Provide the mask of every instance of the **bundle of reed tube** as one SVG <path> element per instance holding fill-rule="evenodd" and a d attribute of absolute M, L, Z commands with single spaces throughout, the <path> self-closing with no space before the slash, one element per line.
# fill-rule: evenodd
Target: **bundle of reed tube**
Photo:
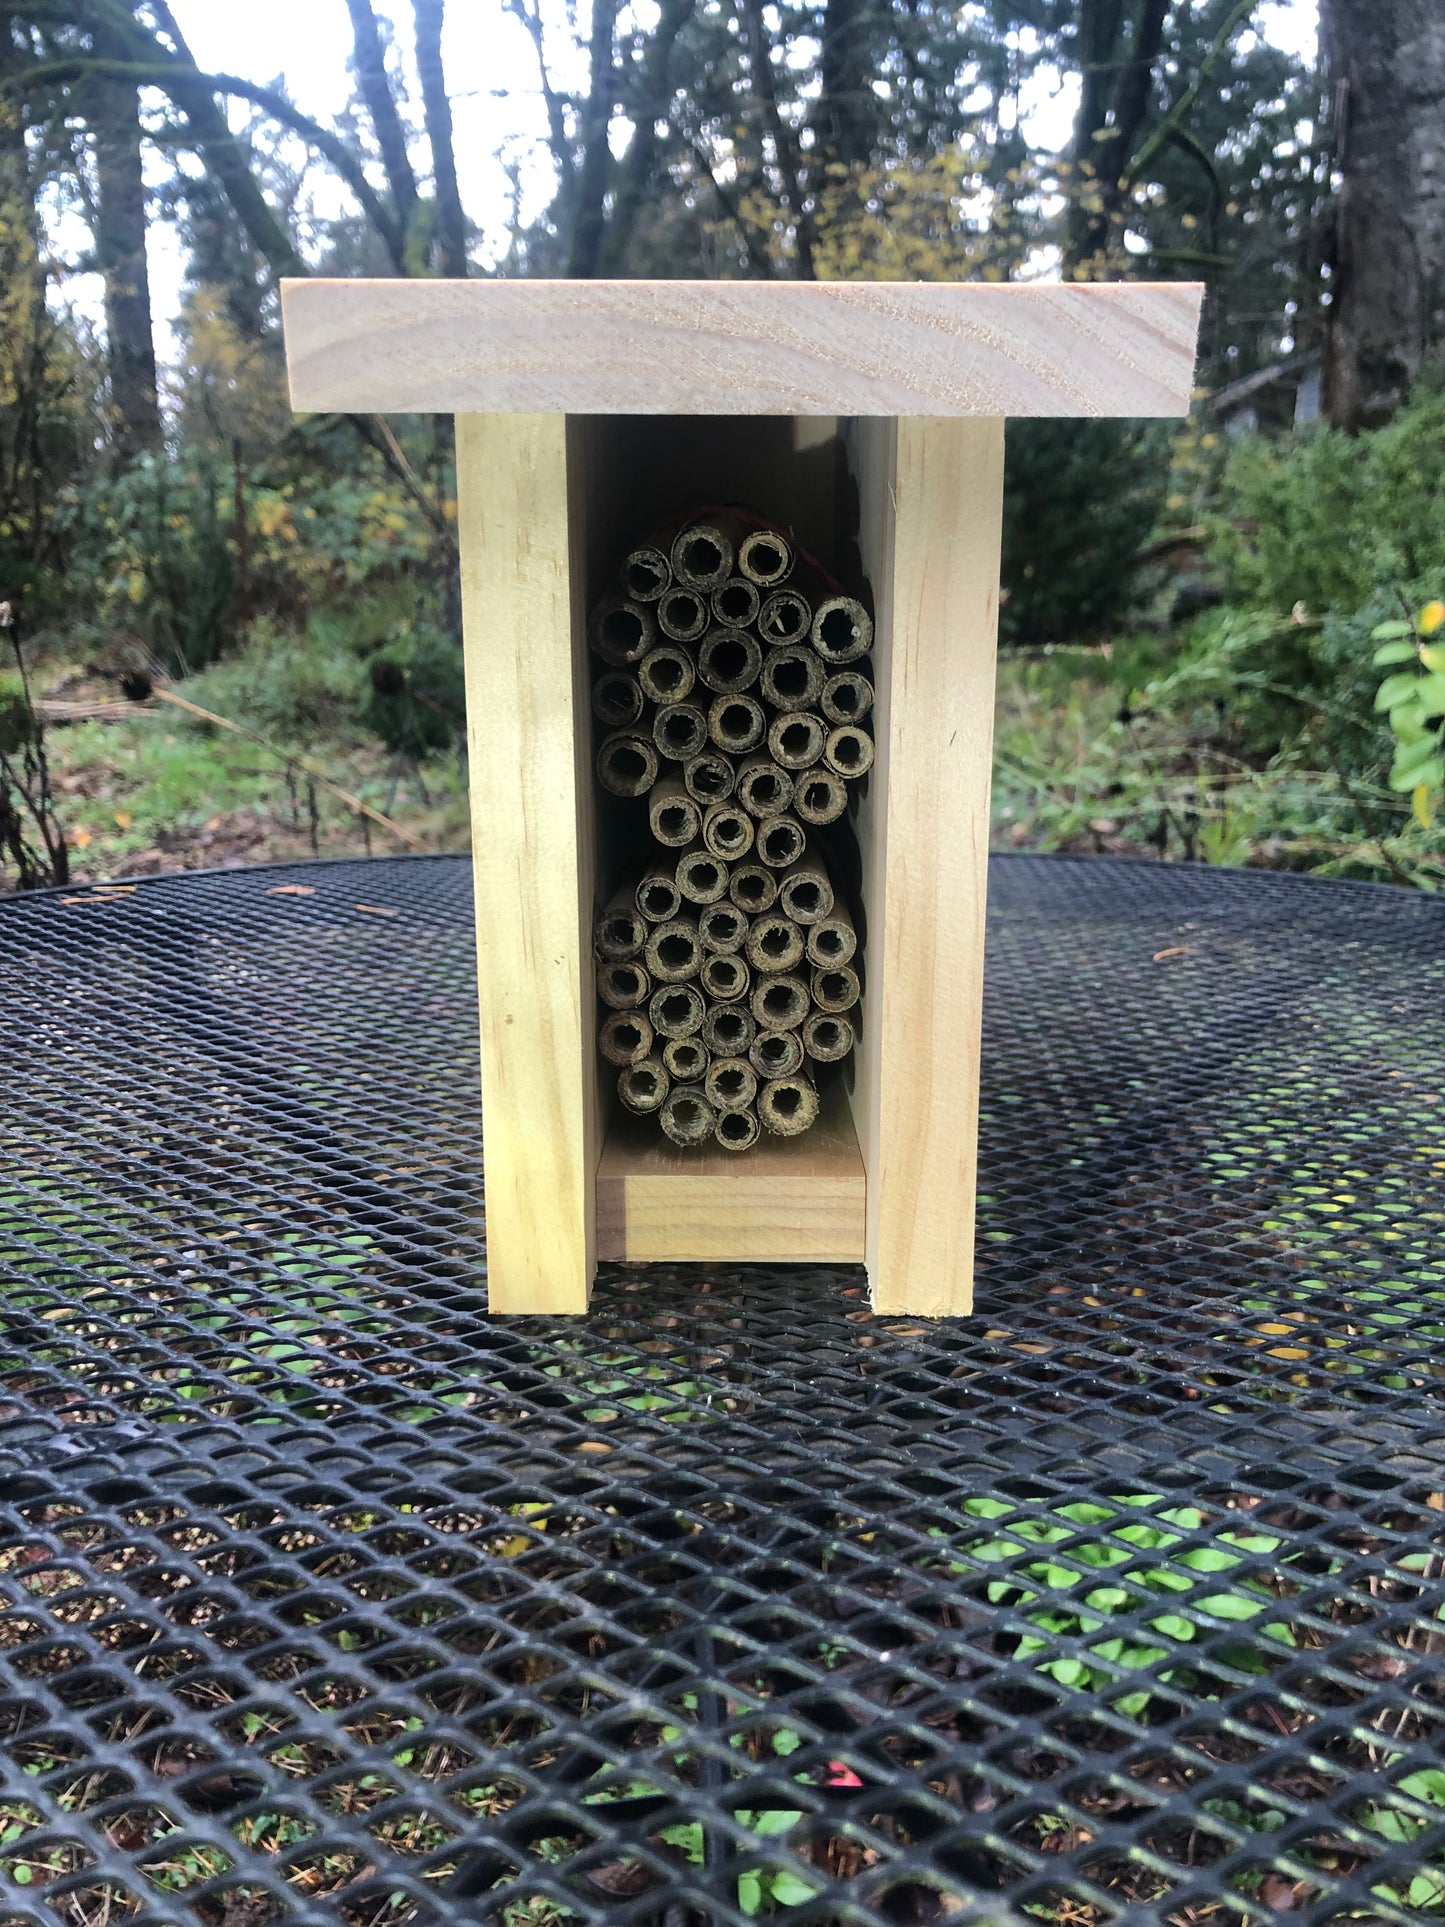
<path fill-rule="evenodd" d="M 819 1115 L 818 1077 L 853 1051 L 862 978 L 857 933 L 827 848 L 845 832 L 850 789 L 872 766 L 871 617 L 776 527 L 744 510 L 699 516 L 627 553 L 616 584 L 592 612 L 589 640 L 601 665 L 592 686 L 598 784 L 635 811 L 626 880 L 598 916 L 595 933 L 600 1055 L 614 1071 L 622 1105 L 657 1122 L 674 1145 L 748 1151 L 763 1131 L 790 1138 L 809 1130 Z"/>

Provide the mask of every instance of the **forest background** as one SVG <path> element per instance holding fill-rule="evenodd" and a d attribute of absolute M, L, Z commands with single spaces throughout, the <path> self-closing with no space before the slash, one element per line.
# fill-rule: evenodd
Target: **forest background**
<path fill-rule="evenodd" d="M 210 45 L 205 8 L 161 0 L 0 3 L 0 889 L 353 849 L 462 848 L 466 831 L 452 445 L 442 420 L 290 417 L 275 291 L 281 275 L 524 275 L 983 280 L 1201 278 L 1208 286 L 1197 405 L 1187 425 L 1018 423 L 1010 426 L 995 801 L 996 842 L 1330 871 L 1437 888 L 1445 879 L 1445 486 L 1445 14 L 1434 0 L 1321 0 L 1317 54 L 1305 0 L 594 0 L 590 11 L 527 0 L 306 0 L 297 34 L 350 89 L 337 111 L 308 112 L 287 84 L 287 46 L 260 44 L 245 73 L 213 72 L 185 36 Z"/>

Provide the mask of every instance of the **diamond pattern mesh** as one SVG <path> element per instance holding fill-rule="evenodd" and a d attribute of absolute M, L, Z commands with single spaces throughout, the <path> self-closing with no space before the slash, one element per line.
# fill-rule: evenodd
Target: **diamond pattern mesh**
<path fill-rule="evenodd" d="M 992 873 L 978 1316 L 942 1326 L 871 1315 L 861 1273 L 797 1268 L 613 1268 L 586 1322 L 487 1320 L 467 867 L 458 859 L 336 864 L 172 879 L 0 907 L 0 1737 L 0 1922 L 506 1922 L 1088 1922 L 1413 1921 L 1445 1915 L 1445 905 L 1395 892 L 1254 875 L 1009 856 Z"/>

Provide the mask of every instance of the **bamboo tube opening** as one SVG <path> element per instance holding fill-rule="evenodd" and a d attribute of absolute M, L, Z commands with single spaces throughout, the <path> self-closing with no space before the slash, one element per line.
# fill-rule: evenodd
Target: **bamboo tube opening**
<path fill-rule="evenodd" d="M 652 988 L 648 973 L 637 962 L 603 963 L 597 971 L 597 989 L 602 1001 L 615 1010 L 628 1010 L 636 1008 L 645 1002 Z"/>
<path fill-rule="evenodd" d="M 760 1127 L 756 1117 L 749 1109 L 725 1113 L 718 1117 L 715 1129 L 715 1140 L 722 1148 L 732 1151 L 743 1152 L 751 1149 L 757 1143 L 760 1133 Z"/>
<path fill-rule="evenodd" d="M 701 831 L 701 812 L 695 800 L 688 795 L 682 780 L 676 773 L 670 773 L 656 784 L 648 796 L 649 823 L 654 839 L 665 847 L 683 849 L 695 842 Z"/>
<path fill-rule="evenodd" d="M 827 738 L 824 753 L 830 767 L 846 778 L 858 780 L 870 769 L 874 760 L 874 744 L 872 738 L 864 731 L 849 724 L 834 729 Z"/>
<path fill-rule="evenodd" d="M 785 815 L 761 820 L 754 840 L 756 851 L 763 864 L 772 869 L 780 870 L 788 868 L 802 856 L 805 846 L 805 836 L 801 825 Z"/>
<path fill-rule="evenodd" d="M 872 708 L 875 695 L 874 687 L 870 679 L 860 671 L 844 670 L 828 678 L 823 685 L 820 701 L 824 716 L 835 725 L 858 723 Z"/>
<path fill-rule="evenodd" d="M 597 759 L 597 774 L 604 789 L 617 796 L 630 798 L 645 794 L 657 778 L 659 762 L 653 745 L 640 736 L 620 732 L 607 737 L 599 748 Z"/>
<path fill-rule="evenodd" d="M 654 1040 L 653 1028 L 647 1017 L 639 1011 L 616 1011 L 606 1020 L 599 1033 L 599 1050 L 608 1062 L 620 1068 L 640 1062 L 650 1054 Z"/>
<path fill-rule="evenodd" d="M 802 961 L 804 954 L 804 936 L 798 926 L 786 916 L 768 915 L 755 920 L 747 936 L 746 953 L 749 961 L 759 972 L 772 973 L 789 971 Z"/>
<path fill-rule="evenodd" d="M 744 1110 L 754 1102 L 758 1087 L 758 1076 L 745 1057 L 714 1059 L 707 1070 L 704 1082 L 705 1093 L 716 1111 L 727 1113 Z"/>
<path fill-rule="evenodd" d="M 624 563 L 623 578 L 629 598 L 637 602 L 645 603 L 658 600 L 672 584 L 672 571 L 668 557 L 659 549 L 644 545 L 630 552 Z"/>
<path fill-rule="evenodd" d="M 637 909 L 646 920 L 654 924 L 664 924 L 677 917 L 681 904 L 681 896 L 671 867 L 654 866 L 639 882 L 636 892 Z"/>
<path fill-rule="evenodd" d="M 764 713 L 760 705 L 747 694 L 720 695 L 711 706 L 708 719 L 709 735 L 716 746 L 729 754 L 742 755 L 752 750 L 762 739 L 767 725 Z"/>
<path fill-rule="evenodd" d="M 747 919 L 732 902 L 719 901 L 702 909 L 698 921 L 699 935 L 705 949 L 714 954 L 732 954 L 740 949 L 745 940 L 747 932 Z"/>
<path fill-rule="evenodd" d="M 688 792 L 694 799 L 705 806 L 725 800 L 732 794 L 736 778 L 735 767 L 726 755 L 706 750 L 688 759 L 684 767 L 684 782 Z"/>
<path fill-rule="evenodd" d="M 808 1130 L 816 1120 L 819 1106 L 817 1094 L 811 1083 L 804 1078 L 789 1076 L 765 1084 L 758 1100 L 759 1119 L 763 1128 L 778 1136 L 789 1137 L 800 1135 Z"/>
<path fill-rule="evenodd" d="M 783 912 L 801 925 L 813 925 L 832 912 L 835 899 L 832 883 L 824 866 L 815 856 L 806 855 L 780 880 L 779 897 Z"/>
<path fill-rule="evenodd" d="M 716 1116 L 698 1085 L 674 1086 L 669 1092 L 661 1108 L 660 1117 L 663 1130 L 672 1141 L 683 1148 L 699 1144 L 713 1135 L 716 1124 Z"/>
<path fill-rule="evenodd" d="M 669 1039 L 664 1046 L 662 1054 L 665 1067 L 671 1079 L 680 1083 L 695 1082 L 703 1077 L 709 1066 L 709 1054 L 701 1038 L 694 1036 Z"/>
<path fill-rule="evenodd" d="M 644 949 L 647 935 L 646 925 L 636 910 L 634 891 L 625 887 L 614 895 L 599 919 L 594 936 L 594 953 L 600 960 L 622 962 L 639 956 Z"/>
<path fill-rule="evenodd" d="M 700 979 L 705 993 L 719 1002 L 730 1003 L 747 996 L 751 982 L 751 973 L 746 963 L 733 952 L 710 955 L 703 964 Z"/>
<path fill-rule="evenodd" d="M 796 1030 L 779 1031 L 763 1030 L 756 1035 L 748 1050 L 749 1061 L 761 1078 L 770 1079 L 794 1074 L 802 1065 L 804 1052 L 801 1036 Z"/>
<path fill-rule="evenodd" d="M 814 972 L 812 987 L 813 999 L 821 1011 L 832 1014 L 846 1011 L 860 1000 L 860 984 L 856 971 L 849 965 L 823 967 Z"/>
<path fill-rule="evenodd" d="M 702 710 L 688 702 L 677 702 L 668 705 L 658 711 L 653 724 L 653 742 L 662 757 L 683 763 L 700 752 L 707 740 L 707 722 Z"/>
<path fill-rule="evenodd" d="M 732 572 L 734 556 L 733 544 L 719 526 L 710 522 L 699 522 L 681 531 L 672 544 L 671 559 L 674 574 L 680 583 L 695 590 L 712 591 L 728 579 Z"/>
<path fill-rule="evenodd" d="M 625 729 L 637 722 L 643 713 L 644 697 L 638 679 L 627 670 L 610 670 L 603 673 L 593 685 L 591 703 L 593 713 L 608 729 Z"/>
<path fill-rule="evenodd" d="M 691 904 L 704 905 L 716 902 L 727 894 L 729 875 L 726 863 L 713 856 L 705 847 L 688 851 L 677 861 L 676 878 L 680 892 Z"/>
<path fill-rule="evenodd" d="M 811 634 L 812 645 L 826 661 L 837 664 L 850 662 L 867 653 L 872 645 L 874 624 L 861 603 L 853 597 L 832 597 L 820 604 L 813 620 Z"/>
<path fill-rule="evenodd" d="M 760 687 L 763 698 L 776 709 L 790 711 L 805 709 L 818 701 L 823 681 L 823 667 L 818 657 L 809 649 L 787 646 L 770 653 L 764 664 L 760 676 Z"/>
<path fill-rule="evenodd" d="M 752 1011 L 761 1028 L 776 1031 L 789 1031 L 802 1024 L 809 1011 L 809 995 L 807 987 L 800 979 L 789 975 L 767 976 L 754 986 L 750 1002 Z"/>
<path fill-rule="evenodd" d="M 807 947 L 809 961 L 819 968 L 840 967 L 850 963 L 857 949 L 857 936 L 850 917 L 844 907 L 836 905 L 832 914 L 812 927 L 808 932 Z"/>
<path fill-rule="evenodd" d="M 704 1039 L 711 1051 L 719 1058 L 747 1054 L 755 1039 L 757 1026 L 750 1011 L 744 1003 L 714 1006 L 707 1011 L 703 1027 Z"/>
<path fill-rule="evenodd" d="M 720 860 L 731 861 L 746 856 L 754 841 L 754 826 L 751 818 L 742 810 L 731 804 L 712 805 L 704 817 L 702 834 L 705 845 Z"/>
<path fill-rule="evenodd" d="M 663 1102 L 670 1087 L 670 1081 L 660 1060 L 654 1057 L 650 1057 L 622 1070 L 617 1081 L 618 1094 L 625 1108 L 639 1115 L 648 1115 L 656 1112 Z"/>
<path fill-rule="evenodd" d="M 701 995 L 690 983 L 667 985 L 654 992 L 648 1008 L 648 1017 L 656 1034 L 665 1038 L 692 1036 L 702 1028 L 706 1008 Z"/>
<path fill-rule="evenodd" d="M 843 780 L 836 772 L 823 768 L 812 768 L 801 778 L 792 806 L 803 820 L 812 826 L 821 827 L 838 820 L 847 809 L 847 791 Z"/>
<path fill-rule="evenodd" d="M 664 593 L 657 606 L 657 621 L 664 634 L 676 642 L 693 641 L 702 634 L 707 625 L 708 609 L 704 600 L 692 590 L 675 586 Z"/>
<path fill-rule="evenodd" d="M 666 985 L 683 983 L 699 974 L 702 960 L 702 951 L 695 923 L 690 918 L 678 917 L 660 925 L 653 931 L 646 948 L 647 967 L 657 983 Z"/>
<path fill-rule="evenodd" d="M 803 1040 L 806 1053 L 817 1062 L 826 1063 L 841 1061 L 853 1050 L 856 1040 L 854 1029 L 848 1017 L 841 1013 L 816 1013 L 808 1019 L 803 1028 Z"/>
<path fill-rule="evenodd" d="M 757 865 L 746 865 L 734 868 L 729 885 L 729 894 L 734 904 L 749 916 L 758 914 L 771 908 L 777 897 L 777 882 L 768 869 Z"/>
<path fill-rule="evenodd" d="M 760 609 L 760 600 L 757 588 L 746 578 L 739 576 L 730 579 L 713 592 L 711 599 L 712 612 L 719 623 L 731 628 L 746 628 L 756 620 Z"/>
<path fill-rule="evenodd" d="M 603 660 L 614 666 L 626 666 L 636 662 L 645 655 L 655 639 L 655 628 L 652 615 L 644 606 L 624 598 L 607 598 L 599 607 L 593 625 L 593 647 Z"/>
<path fill-rule="evenodd" d="M 641 693 L 654 703 L 661 705 L 683 701 L 691 692 L 695 679 L 695 673 L 691 657 L 680 645 L 664 642 L 650 651 L 639 663 L 637 673 Z"/>
<path fill-rule="evenodd" d="M 787 712 L 775 718 L 768 732 L 768 749 L 774 760 L 788 771 L 803 770 L 818 762 L 823 754 L 826 739 L 822 724 L 816 716 L 806 711 Z"/>
<path fill-rule="evenodd" d="M 814 613 L 806 598 L 794 591 L 785 590 L 771 596 L 763 603 L 758 620 L 759 634 L 765 644 L 776 645 L 796 643 L 808 637 Z"/>
<path fill-rule="evenodd" d="M 761 649 L 751 635 L 742 629 L 716 628 L 708 633 L 699 648 L 697 674 L 702 683 L 717 694 L 736 695 L 748 689 L 758 678 L 762 661 Z"/>
<path fill-rule="evenodd" d="M 738 567 L 744 576 L 760 587 L 771 588 L 785 580 L 793 566 L 793 555 L 789 544 L 778 534 L 772 531 L 755 531 L 747 536 L 739 546 Z"/>
<path fill-rule="evenodd" d="M 792 804 L 794 793 L 794 779 L 766 755 L 755 755 L 741 765 L 737 786 L 738 799 L 750 815 L 759 818 L 780 814 Z"/>

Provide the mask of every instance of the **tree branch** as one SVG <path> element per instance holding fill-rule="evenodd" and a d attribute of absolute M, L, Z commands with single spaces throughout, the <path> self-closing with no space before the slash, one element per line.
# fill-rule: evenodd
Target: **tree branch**
<path fill-rule="evenodd" d="M 466 243 L 467 226 L 457 178 L 451 105 L 446 83 L 442 52 L 445 0 L 413 0 L 416 58 L 422 91 L 425 122 L 432 157 L 440 239 L 440 260 L 443 273 L 456 278 L 465 277 L 468 271 Z"/>

